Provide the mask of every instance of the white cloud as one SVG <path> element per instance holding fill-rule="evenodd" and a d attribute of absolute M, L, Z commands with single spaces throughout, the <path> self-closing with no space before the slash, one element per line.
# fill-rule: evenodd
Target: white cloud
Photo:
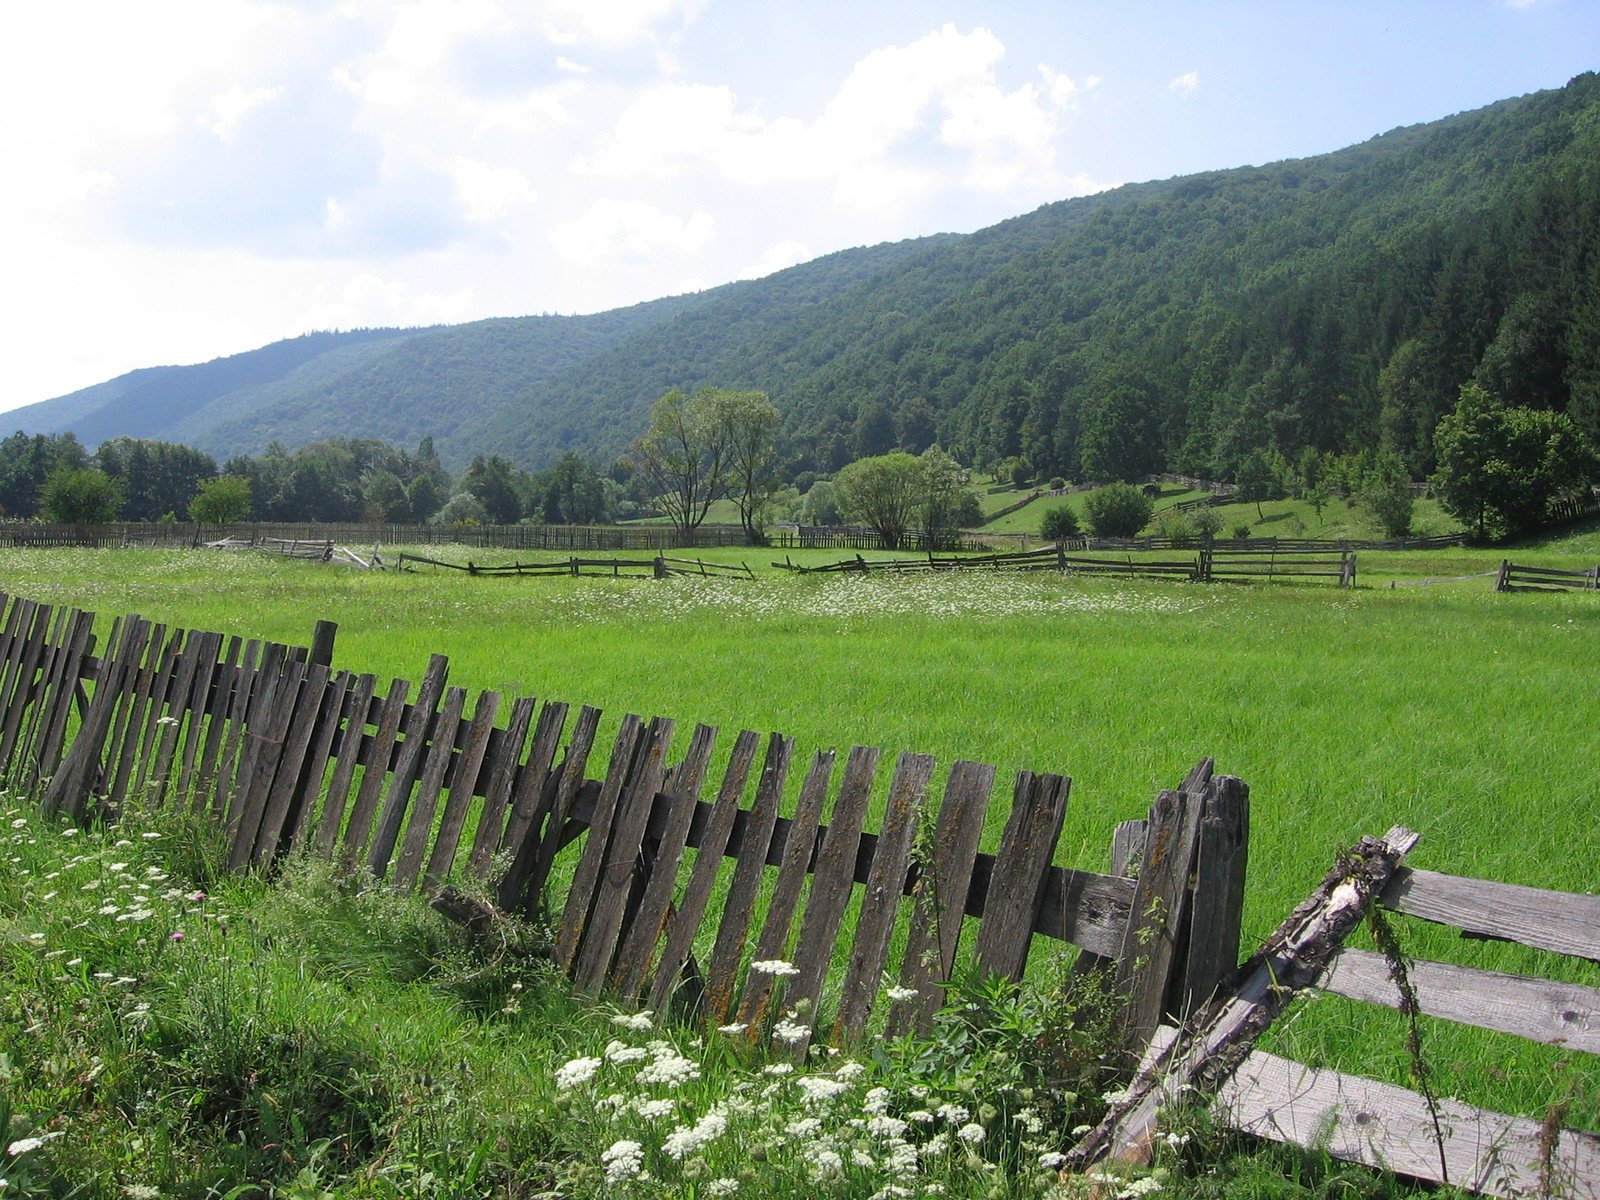
<path fill-rule="evenodd" d="M 671 214 L 646 201 L 603 198 L 594 202 L 579 218 L 557 224 L 550 232 L 551 245 L 564 260 L 582 265 L 597 266 L 625 261 L 689 255 L 705 249 L 715 237 L 715 221 L 709 213 L 699 209 L 686 218 Z"/>
<path fill-rule="evenodd" d="M 758 279 L 807 261 L 814 257 L 812 250 L 802 242 L 786 240 L 774 244 L 766 250 L 759 261 L 738 273 L 738 279 Z"/>
<path fill-rule="evenodd" d="M 966 34 L 947 24 L 911 44 L 877 49 L 859 60 L 821 113 L 809 122 L 793 116 L 766 117 L 740 107 L 736 94 L 726 85 L 668 84 L 648 90 L 627 107 L 597 151 L 575 163 L 578 170 L 614 178 L 673 178 L 708 167 L 730 182 L 760 187 L 809 182 L 827 185 L 838 205 L 870 211 L 895 211 L 946 185 L 996 192 L 1049 188 L 1060 180 L 1053 167 L 1061 116 L 1084 89 L 1067 77 L 1041 67 L 1045 83 L 1006 90 L 994 76 L 1005 49 L 990 31 L 980 28 Z"/>
<path fill-rule="evenodd" d="M 481 224 L 489 224 L 536 201 L 537 193 L 528 177 L 514 168 L 492 166 L 469 158 L 457 157 L 452 161 L 451 170 L 455 180 L 457 196 L 469 220 Z"/>
<path fill-rule="evenodd" d="M 618 45 L 651 37 L 657 27 L 676 17 L 682 25 L 696 19 L 705 6 L 706 0 L 545 0 L 536 6 L 540 12 L 547 37 L 558 44 L 569 45 L 584 41 Z"/>
<path fill-rule="evenodd" d="M 197 117 L 198 122 L 223 142 L 232 142 L 242 120 L 252 111 L 280 97 L 284 89 L 280 86 L 249 89 L 237 85 L 210 98 L 211 117 Z"/>
<path fill-rule="evenodd" d="M 1174 79 L 1167 85 L 1167 91 L 1177 95 L 1186 95 L 1191 94 L 1197 90 L 1200 84 L 1200 79 L 1198 71 L 1191 71 Z"/>

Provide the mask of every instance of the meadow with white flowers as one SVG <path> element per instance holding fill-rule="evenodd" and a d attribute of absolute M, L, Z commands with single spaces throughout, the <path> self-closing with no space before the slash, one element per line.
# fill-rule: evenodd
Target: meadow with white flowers
<path fill-rule="evenodd" d="M 0 865 L 0 1195 L 394 1197 L 914 1196 L 1399 1195 L 1401 1184 L 1318 1157 L 1246 1145 L 1188 1116 L 1170 1127 L 1155 1169 L 1098 1181 L 1059 1179 L 1056 1157 L 1104 1104 L 1106 1000 L 1067 977 L 1068 953 L 1037 946 L 1024 988 L 964 979 L 927 1039 L 789 1052 L 783 1022 L 804 1032 L 807 1014 L 775 1005 L 772 1029 L 702 1031 L 573 1001 L 545 965 L 541 927 L 510 922 L 489 949 L 419 904 L 314 863 L 295 863 L 273 884 L 219 876 L 206 823 L 134 809 L 119 827 L 78 831 L 42 822 L 27 795 L 0 799 L 8 862 Z M 1594 787 L 1600 754 L 1585 719 L 1596 693 L 1584 652 L 1600 622 L 1592 596 L 1502 596 L 1465 586 L 1396 591 L 1140 584 L 1007 575 L 847 579 L 762 574 L 754 581 L 469 580 L 447 575 L 372 575 L 258 557 L 169 552 L 0 551 L 5 590 L 34 599 L 303 644 L 319 617 L 340 621 L 336 666 L 415 679 L 433 651 L 450 656 L 453 683 L 599 705 L 613 726 L 628 711 L 720 725 L 790 733 L 806 749 L 859 743 L 971 759 L 1075 777 L 1058 862 L 1104 870 L 1110 831 L 1206 754 L 1251 784 L 1253 821 L 1246 939 L 1264 936 L 1317 879 L 1339 847 L 1400 822 L 1423 832 L 1416 865 L 1583 892 L 1594 887 Z M 1569 1124 L 1600 1125 L 1600 1077 L 1553 1048 L 1503 1048 L 1468 1030 L 1427 1031 L 1436 1086 L 1474 1102 L 1539 1116 L 1556 1096 L 1570 1099 Z M 1275 1047 L 1303 1059 L 1405 1080 L 1400 1030 L 1389 1014 L 1324 999 L 1301 1007 L 1275 1034 Z M 1523 971 L 1536 952 L 1490 943 L 1469 948 L 1476 965 Z M 988 843 L 1005 814 L 1001 787 Z"/>

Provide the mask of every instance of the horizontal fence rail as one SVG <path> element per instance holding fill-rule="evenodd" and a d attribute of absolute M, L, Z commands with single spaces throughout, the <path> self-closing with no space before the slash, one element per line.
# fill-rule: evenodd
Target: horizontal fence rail
<path fill-rule="evenodd" d="M 1515 564 L 1508 560 L 1503 560 L 1496 577 L 1495 590 L 1501 592 L 1528 591 L 1600 590 L 1600 565 L 1586 569 L 1558 569 Z"/>

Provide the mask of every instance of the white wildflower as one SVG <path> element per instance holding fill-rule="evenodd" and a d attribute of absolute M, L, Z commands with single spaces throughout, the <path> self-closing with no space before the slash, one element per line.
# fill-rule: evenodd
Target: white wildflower
<path fill-rule="evenodd" d="M 850 1087 L 849 1082 L 825 1076 L 805 1076 L 795 1081 L 797 1086 L 801 1091 L 806 1102 L 815 1104 L 826 1103 L 849 1091 Z"/>
<path fill-rule="evenodd" d="M 885 994 L 888 1000 L 895 1003 L 907 1002 L 916 998 L 919 994 L 918 989 L 902 986 L 892 986 L 886 990 Z"/>
<path fill-rule="evenodd" d="M 15 1158 L 39 1149 L 48 1142 L 64 1135 L 63 1131 L 54 1131 L 35 1136 L 23 1138 L 10 1143 L 6 1152 L 9 1157 Z"/>
<path fill-rule="evenodd" d="M 956 1136 L 961 1140 L 973 1145 L 982 1143 L 986 1135 L 986 1131 L 983 1125 L 976 1123 L 969 1123 L 957 1130 Z"/>
<path fill-rule="evenodd" d="M 618 1183 L 634 1177 L 641 1171 L 643 1163 L 643 1147 L 639 1142 L 630 1140 L 619 1140 L 602 1153 L 601 1161 L 605 1168 L 608 1183 Z"/>
<path fill-rule="evenodd" d="M 650 1010 L 646 1010 L 635 1014 L 616 1014 L 611 1019 L 613 1024 L 635 1032 L 647 1032 L 653 1028 Z"/>
<path fill-rule="evenodd" d="M 672 1114 L 676 1106 L 672 1100 L 650 1098 L 646 1096 L 640 1096 L 635 1099 L 632 1106 L 637 1113 L 647 1121 L 653 1121 Z"/>
<path fill-rule="evenodd" d="M 595 1075 L 602 1064 L 603 1059 L 592 1057 L 579 1057 L 566 1062 L 556 1071 L 554 1079 L 558 1091 L 565 1091 L 589 1082 Z"/>
<path fill-rule="evenodd" d="M 716 1111 L 703 1117 L 692 1126 L 680 1126 L 671 1133 L 663 1144 L 663 1150 L 669 1157 L 680 1161 L 722 1135 L 727 1127 L 726 1118 Z"/>
<path fill-rule="evenodd" d="M 866 1065 L 858 1061 L 851 1061 L 840 1066 L 834 1073 L 836 1078 L 847 1081 L 853 1081 L 866 1073 Z"/>
<path fill-rule="evenodd" d="M 750 970 L 755 973 L 770 975 L 776 977 L 791 977 L 799 974 L 798 968 L 785 960 L 759 960 L 751 963 Z"/>
<path fill-rule="evenodd" d="M 813 1176 L 819 1182 L 826 1182 L 839 1179 L 843 1175 L 844 1163 L 840 1154 L 834 1149 L 823 1146 L 814 1146 L 806 1156 Z"/>
<path fill-rule="evenodd" d="M 708 1182 L 703 1190 L 705 1195 L 714 1197 L 731 1196 L 739 1190 L 739 1183 L 737 1179 L 730 1177 L 722 1177 Z"/>
<path fill-rule="evenodd" d="M 716 1027 L 716 1032 L 722 1034 L 731 1036 L 740 1034 L 746 1031 L 748 1027 L 748 1023 L 738 1022 L 728 1024 Z"/>
<path fill-rule="evenodd" d="M 769 1064 L 763 1068 L 763 1073 L 769 1076 L 781 1076 L 791 1074 L 795 1069 L 793 1063 L 782 1062 Z"/>
<path fill-rule="evenodd" d="M 637 1082 L 644 1085 L 660 1084 L 673 1089 L 684 1083 L 701 1077 L 698 1065 L 692 1060 L 680 1055 L 667 1043 L 659 1042 L 651 1044 L 655 1058 L 641 1068 L 635 1078 Z"/>
<path fill-rule="evenodd" d="M 795 1045 L 803 1041 L 810 1036 L 811 1031 L 808 1026 L 801 1025 L 787 1018 L 783 1018 L 776 1023 L 773 1029 L 773 1035 L 774 1039 L 788 1045 Z"/>
<path fill-rule="evenodd" d="M 616 1063 L 628 1063 L 641 1061 L 647 1057 L 648 1052 L 645 1048 L 630 1046 L 622 1042 L 613 1040 L 606 1047 L 603 1053 L 605 1060 Z"/>

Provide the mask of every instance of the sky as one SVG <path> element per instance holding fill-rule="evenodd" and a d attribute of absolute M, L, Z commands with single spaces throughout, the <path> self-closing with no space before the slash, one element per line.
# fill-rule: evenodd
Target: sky
<path fill-rule="evenodd" d="M 943 232 L 969 232 L 1050 203 L 1126 183 L 1325 153 L 1404 126 L 1550 87 L 1600 65 L 1600 3 L 1590 0 L 441 0 L 0 0 L 0 237 L 0 411 L 67 393 L 140 367 L 205 361 L 313 330 L 422 325 L 541 313 L 589 313 L 755 277 L 841 249 Z"/>

